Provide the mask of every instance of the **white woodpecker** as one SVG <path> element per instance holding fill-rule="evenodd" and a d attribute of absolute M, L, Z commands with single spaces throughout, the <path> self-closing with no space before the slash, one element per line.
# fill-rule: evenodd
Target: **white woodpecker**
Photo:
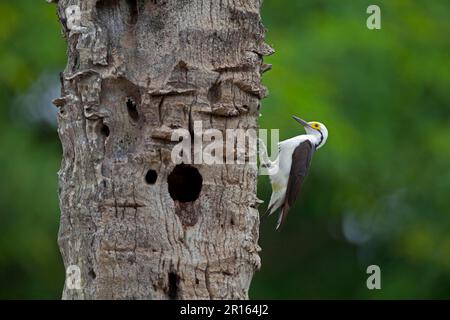
<path fill-rule="evenodd" d="M 315 121 L 307 122 L 295 116 L 292 117 L 304 127 L 306 134 L 299 135 L 289 139 L 282 141 L 278 144 L 279 152 L 277 159 L 272 162 L 268 159 L 266 149 L 266 154 L 261 164 L 268 169 L 272 187 L 272 193 L 269 205 L 266 214 L 271 215 L 280 208 L 280 212 L 276 229 L 278 230 L 285 220 L 289 210 L 295 201 L 300 191 L 309 169 L 313 153 L 324 145 L 328 137 L 328 131 L 324 124 Z"/>

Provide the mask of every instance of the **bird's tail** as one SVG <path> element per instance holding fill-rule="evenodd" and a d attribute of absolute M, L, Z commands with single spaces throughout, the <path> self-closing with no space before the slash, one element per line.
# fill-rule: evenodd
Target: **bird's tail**
<path fill-rule="evenodd" d="M 289 210 L 289 206 L 286 202 L 282 207 L 278 218 L 276 229 L 278 231 L 280 231 L 280 229 L 284 223 L 288 212 Z"/>
<path fill-rule="evenodd" d="M 274 204 L 270 205 L 269 206 L 266 210 L 260 217 L 260 222 L 263 223 L 266 221 L 267 217 L 268 217 L 273 213 L 272 211 Z"/>
<path fill-rule="evenodd" d="M 270 201 L 268 207 L 265 212 L 261 216 L 261 222 L 265 221 L 267 217 L 271 215 L 278 210 L 282 203 L 282 200 L 284 196 L 284 192 L 282 190 L 274 191 L 273 189 Z"/>

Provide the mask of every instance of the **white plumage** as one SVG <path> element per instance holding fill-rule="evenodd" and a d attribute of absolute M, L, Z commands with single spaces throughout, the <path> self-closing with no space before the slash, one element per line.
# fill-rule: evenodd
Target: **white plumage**
<path fill-rule="evenodd" d="M 287 212 L 295 199 L 300 189 L 307 172 L 313 152 L 324 145 L 328 136 L 328 129 L 321 123 L 312 121 L 308 123 L 299 118 L 295 117 L 293 118 L 305 127 L 306 133 L 280 142 L 279 145 L 279 153 L 277 159 L 271 163 L 267 156 L 267 151 L 263 150 L 266 154 L 262 158 L 262 162 L 268 169 L 272 187 L 272 193 L 267 212 L 270 215 L 276 211 L 281 207 L 281 211 L 277 225 L 277 229 L 279 228 L 286 216 Z"/>

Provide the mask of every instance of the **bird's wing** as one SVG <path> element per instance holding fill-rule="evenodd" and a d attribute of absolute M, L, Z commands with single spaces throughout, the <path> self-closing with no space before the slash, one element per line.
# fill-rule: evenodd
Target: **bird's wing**
<path fill-rule="evenodd" d="M 310 165 L 313 153 L 315 149 L 312 143 L 308 139 L 298 145 L 295 149 L 292 156 L 292 163 L 288 180 L 287 188 L 285 198 L 283 202 L 282 208 L 278 219 L 277 230 L 283 224 L 285 220 L 289 210 L 295 201 L 301 189 L 303 183 L 307 175 Z"/>

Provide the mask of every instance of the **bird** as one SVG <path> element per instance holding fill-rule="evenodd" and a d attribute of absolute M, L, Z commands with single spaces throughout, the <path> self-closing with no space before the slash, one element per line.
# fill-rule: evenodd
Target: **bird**
<path fill-rule="evenodd" d="M 312 158 L 315 151 L 323 147 L 327 140 L 328 136 L 328 130 L 324 124 L 316 121 L 307 122 L 299 117 L 293 116 L 294 120 L 304 127 L 306 134 L 302 134 L 280 142 L 278 144 L 279 153 L 275 161 L 270 161 L 267 156 L 267 151 L 262 141 L 260 140 L 263 147 L 261 151 L 266 153 L 262 158 L 261 162 L 263 167 L 267 168 L 272 188 L 272 192 L 269 204 L 267 210 L 263 216 L 267 215 L 269 216 L 280 209 L 276 230 L 279 230 L 285 221 L 289 210 L 297 198 L 304 182 L 310 167 Z"/>

